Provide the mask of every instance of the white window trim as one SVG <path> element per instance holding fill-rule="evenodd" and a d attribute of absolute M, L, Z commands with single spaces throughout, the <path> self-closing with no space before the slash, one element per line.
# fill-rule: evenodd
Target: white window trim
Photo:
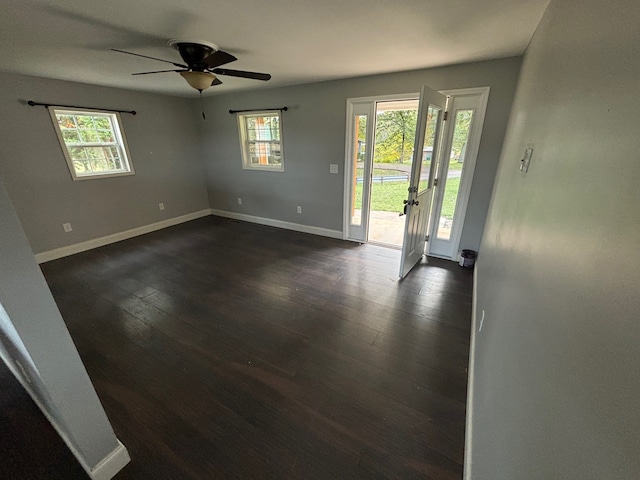
<path fill-rule="evenodd" d="M 236 115 L 238 124 L 242 161 L 242 168 L 246 170 L 260 171 L 277 172 L 281 173 L 285 171 L 284 133 L 281 111 L 276 111 L 270 110 L 268 111 L 254 111 L 239 113 Z M 279 143 L 280 147 L 281 161 L 280 165 L 254 165 L 250 163 L 248 148 L 248 141 L 246 137 L 246 125 L 243 118 L 249 116 L 278 116 L 279 120 L 280 140 L 276 142 L 272 141 L 262 141 L 265 143 Z"/>
<path fill-rule="evenodd" d="M 57 106 L 49 106 L 48 108 L 58 140 L 68 166 L 71 176 L 74 181 L 94 180 L 95 179 L 113 177 L 134 175 L 135 173 L 125 136 L 120 115 L 116 112 L 94 109 L 72 108 Z M 123 159 L 128 168 L 128 171 L 116 172 L 97 172 L 86 175 L 78 175 L 76 171 L 66 143 L 64 139 L 56 116 L 56 112 L 71 113 L 104 114 L 113 115 L 117 123 L 117 128 L 113 128 L 117 143 L 121 146 L 124 157 Z M 99 143 L 93 144 L 84 144 L 84 146 L 103 146 Z"/>

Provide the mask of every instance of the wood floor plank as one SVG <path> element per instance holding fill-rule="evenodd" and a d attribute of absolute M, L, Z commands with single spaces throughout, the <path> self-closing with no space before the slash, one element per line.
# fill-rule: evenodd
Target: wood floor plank
<path fill-rule="evenodd" d="M 113 425 L 134 460 L 116 479 L 169 478 L 284 478 L 349 479 L 394 478 L 461 479 L 462 471 L 472 280 L 471 272 L 452 263 L 432 258 L 418 266 L 405 280 L 398 280 L 399 251 L 372 245 L 362 245 L 214 217 L 208 217 L 42 265 L 42 269 Z"/>

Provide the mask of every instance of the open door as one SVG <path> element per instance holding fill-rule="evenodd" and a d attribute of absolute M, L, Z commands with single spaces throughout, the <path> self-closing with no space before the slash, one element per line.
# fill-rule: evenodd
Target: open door
<path fill-rule="evenodd" d="M 433 190 L 435 170 L 439 157 L 439 146 L 446 103 L 446 96 L 423 85 L 421 90 L 417 123 L 410 185 L 404 211 L 406 218 L 400 270 L 400 277 L 403 278 L 421 259 L 425 252 Z"/>

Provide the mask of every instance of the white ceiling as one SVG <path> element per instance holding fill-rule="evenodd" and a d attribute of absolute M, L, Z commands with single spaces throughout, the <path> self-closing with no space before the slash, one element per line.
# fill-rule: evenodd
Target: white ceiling
<path fill-rule="evenodd" d="M 207 94 L 236 90 L 287 85 L 389 72 L 409 70 L 523 54 L 549 0 L 181 0 L 0 0 L 0 70 L 23 74 L 191 97 L 195 92 L 175 73 L 131 77 L 132 72 L 172 68 L 163 63 L 112 52 L 111 47 L 180 62 L 178 52 L 166 46 L 169 39 L 188 37 L 211 42 L 239 58 L 227 68 L 272 73 L 272 80 L 266 83 L 244 79 L 221 77 L 225 84 L 208 89 Z"/>

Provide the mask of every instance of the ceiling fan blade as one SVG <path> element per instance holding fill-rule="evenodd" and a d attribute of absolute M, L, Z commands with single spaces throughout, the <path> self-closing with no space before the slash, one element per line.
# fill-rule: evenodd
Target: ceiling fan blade
<path fill-rule="evenodd" d="M 188 67 L 187 65 L 180 64 L 170 61 L 157 58 L 140 54 L 125 51 L 116 49 L 110 49 L 113 51 L 126 54 L 140 57 L 150 59 L 167 63 L 171 64 L 177 67 L 185 68 L 189 68 Z"/>
<path fill-rule="evenodd" d="M 223 82 L 221 81 L 217 78 L 216 78 L 212 81 L 211 86 L 214 86 L 222 84 Z"/>
<path fill-rule="evenodd" d="M 225 69 L 219 68 L 215 68 L 211 70 L 214 74 L 230 76 L 252 79 L 258 80 L 267 81 L 271 79 L 271 75 L 262 73 L 244 71 Z"/>
<path fill-rule="evenodd" d="M 187 71 L 189 70 L 163 70 L 161 71 L 157 71 L 143 72 L 133 73 L 130 75 L 143 75 L 161 73 L 172 72 L 176 72 Z"/>
<path fill-rule="evenodd" d="M 204 59 L 203 62 L 211 68 L 217 67 L 226 64 L 230 63 L 237 60 L 236 57 L 224 51 L 218 50 L 213 53 Z"/>

